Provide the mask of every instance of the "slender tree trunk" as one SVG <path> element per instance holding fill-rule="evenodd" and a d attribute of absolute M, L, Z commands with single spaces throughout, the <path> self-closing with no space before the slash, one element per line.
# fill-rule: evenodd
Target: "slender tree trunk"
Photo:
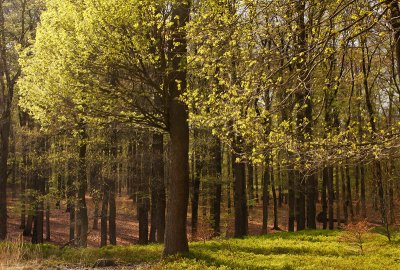
<path fill-rule="evenodd" d="M 293 169 L 294 168 L 290 168 L 288 172 L 288 231 L 290 232 L 294 232 L 295 228 L 296 208 L 296 198 L 295 177 L 296 175 Z"/>
<path fill-rule="evenodd" d="M 227 167 L 228 173 L 227 178 L 228 176 L 227 185 L 227 208 L 228 214 L 231 214 L 231 209 L 232 205 L 231 198 L 231 192 L 232 174 L 233 165 L 232 160 L 233 162 L 231 155 L 228 150 L 227 155 Z"/>
<path fill-rule="evenodd" d="M 360 167 L 361 166 L 357 165 L 354 167 L 355 173 L 354 172 L 355 180 L 355 199 L 356 203 L 355 210 L 355 214 L 357 217 L 360 213 Z"/>
<path fill-rule="evenodd" d="M 340 174 L 339 168 L 337 165 L 335 170 L 336 172 L 335 176 L 336 184 L 336 194 L 335 199 L 336 197 L 337 216 L 337 224 L 339 228 L 341 225 L 341 205 L 340 188 L 340 178 L 339 174 Z"/>
<path fill-rule="evenodd" d="M 46 221 L 46 241 L 50 241 L 51 236 L 50 227 L 50 202 L 46 202 L 46 215 L 45 213 Z M 49 189 L 50 187 L 49 180 L 50 179 L 46 178 L 45 185 L 45 194 L 49 194 Z"/>
<path fill-rule="evenodd" d="M 151 209 L 151 217 L 150 242 L 164 242 L 165 222 L 165 195 L 164 172 L 164 161 L 163 157 L 164 149 L 164 145 L 163 140 L 164 136 L 161 134 L 155 133 L 153 134 L 152 153 L 153 158 L 152 175 L 151 196 L 152 200 Z"/>
<path fill-rule="evenodd" d="M 352 195 L 351 180 L 349 166 L 347 165 L 345 165 L 345 171 L 347 183 L 346 185 L 347 189 L 347 200 L 346 198 L 348 208 L 350 212 L 351 219 L 353 220 L 354 218 L 354 213 Z"/>
<path fill-rule="evenodd" d="M 249 206 L 250 209 L 252 209 L 254 205 L 254 168 L 252 164 L 248 162 L 247 167 L 247 174 L 248 184 L 247 182 L 248 190 L 248 199 L 250 203 Z"/>
<path fill-rule="evenodd" d="M 332 230 L 334 229 L 334 205 L 335 197 L 334 190 L 333 167 L 328 167 L 328 211 L 329 225 L 329 229 Z"/>
<path fill-rule="evenodd" d="M 271 186 L 273 198 L 273 205 L 274 221 L 274 225 L 273 229 L 276 230 L 280 230 L 279 226 L 278 217 L 278 201 L 276 191 L 275 181 L 275 177 L 272 163 L 271 165 L 271 172 L 270 176 L 271 182 Z"/>
<path fill-rule="evenodd" d="M 362 217 L 365 218 L 367 217 L 366 204 L 366 197 L 365 178 L 365 166 L 366 165 L 362 164 L 360 166 L 360 180 L 361 204 L 361 209 Z"/>
<path fill-rule="evenodd" d="M 321 199 L 322 201 L 322 217 L 323 229 L 327 229 L 328 217 L 328 211 L 327 194 L 328 184 L 330 180 L 329 177 L 329 167 L 325 167 L 323 170 L 323 174 L 322 191 Z"/>
<path fill-rule="evenodd" d="M 346 225 L 348 222 L 348 205 L 346 193 L 346 185 L 345 172 L 343 167 L 340 167 L 341 182 L 342 200 L 342 205 L 344 216 L 344 220 Z"/>
<path fill-rule="evenodd" d="M 307 189 L 306 183 L 306 179 L 305 179 L 303 174 L 297 171 L 296 173 L 295 171 L 297 181 L 296 190 L 298 191 L 296 199 L 296 213 L 297 227 L 297 231 L 305 230 L 306 226 L 306 187 Z"/>
<path fill-rule="evenodd" d="M 87 208 L 86 201 L 87 179 L 86 162 L 87 140 L 88 138 L 85 124 L 81 123 L 79 126 L 79 149 L 78 172 L 78 177 L 77 200 L 77 232 L 78 242 L 79 246 L 83 247 L 87 246 L 88 220 Z"/>
<path fill-rule="evenodd" d="M 10 117 L 9 112 L 4 115 L 0 115 L 0 240 L 4 240 L 7 235 L 7 184 L 8 168 L 7 163 L 8 155 L 10 124 Z"/>
<path fill-rule="evenodd" d="M 199 199 L 200 191 L 201 176 L 202 168 L 203 167 L 201 157 L 199 153 L 199 150 L 194 149 L 193 165 L 194 169 L 194 176 L 192 186 L 192 198 L 191 207 L 192 211 L 191 222 L 191 229 L 192 237 L 196 237 L 197 234 L 198 218 Z M 195 141 L 198 137 L 198 130 L 194 130 L 194 139 Z"/>
<path fill-rule="evenodd" d="M 75 195 L 76 191 L 75 190 L 72 172 L 72 166 L 71 162 L 69 162 L 68 167 L 67 186 L 66 190 L 67 200 L 67 212 L 69 212 L 69 238 L 71 242 L 75 237 Z"/>
<path fill-rule="evenodd" d="M 116 184 L 115 180 L 109 180 L 109 182 L 108 186 L 110 187 L 109 196 L 109 240 L 111 245 L 115 245 L 117 244 L 116 235 Z"/>
<path fill-rule="evenodd" d="M 100 246 L 102 247 L 107 245 L 108 227 L 108 208 L 110 192 L 109 191 L 109 181 L 106 180 L 108 179 L 104 179 L 104 182 L 102 188 L 102 194 L 103 192 L 102 199 L 101 222 L 101 237 Z"/>
<path fill-rule="evenodd" d="M 234 237 L 242 237 L 247 235 L 248 231 L 248 214 L 247 209 L 246 186 L 245 167 L 245 163 L 241 161 L 239 162 L 236 161 L 236 154 L 233 154 L 232 159 L 233 157 L 234 183 L 234 198 L 235 220 L 235 228 Z M 238 146 L 241 142 L 240 139 L 236 138 L 235 149 L 235 153 L 240 153 Z M 263 224 L 265 221 L 265 215 L 263 218 Z"/>
<path fill-rule="evenodd" d="M 219 236 L 221 232 L 220 225 L 221 206 L 222 188 L 222 157 L 223 153 L 222 150 L 221 141 L 216 137 L 213 149 L 214 162 L 215 170 L 214 175 L 215 173 L 215 181 L 213 189 L 213 193 L 211 213 L 212 217 L 212 224 L 213 232 L 214 236 Z"/>

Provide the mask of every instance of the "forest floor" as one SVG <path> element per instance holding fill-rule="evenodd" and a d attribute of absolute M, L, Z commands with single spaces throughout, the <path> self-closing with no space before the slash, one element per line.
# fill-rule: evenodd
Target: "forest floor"
<path fill-rule="evenodd" d="M 138 222 L 136 216 L 136 207 L 131 199 L 127 196 L 120 196 L 116 198 L 117 208 L 117 216 L 116 220 L 117 232 L 117 245 L 127 245 L 136 244 L 138 240 Z M 59 247 L 69 242 L 69 214 L 66 210 L 66 203 L 61 203 L 60 209 L 55 209 L 53 204 L 51 208 L 50 221 L 50 241 L 45 242 Z M 191 232 L 190 217 L 189 211 L 187 232 L 190 241 L 198 241 L 211 240 L 213 233 L 207 219 L 210 210 L 199 206 L 199 222 L 197 236 L 192 236 Z M 14 241 L 21 238 L 20 219 L 21 208 L 18 204 L 18 199 L 9 198 L 8 220 L 9 240 Z M 249 211 L 249 235 L 262 235 L 262 203 L 256 203 Z M 224 204 L 221 208 L 226 210 L 221 212 L 221 237 L 232 237 L 234 230 L 234 222 L 233 207 L 229 214 L 228 207 Z M 88 247 L 99 247 L 100 239 L 100 230 L 91 230 L 93 221 L 93 211 L 94 207 L 91 198 L 87 196 L 87 202 L 89 213 L 89 224 Z M 287 231 L 287 206 L 284 205 L 278 209 L 278 222 L 280 230 Z M 379 224 L 379 212 L 373 211 L 370 205 L 368 215 L 368 221 L 374 224 Z M 271 202 L 269 213 L 269 232 L 277 232 L 273 230 L 273 207 Z M 396 221 L 400 221 L 400 211 L 397 211 Z M 30 236 L 24 238 L 26 242 L 30 242 Z M 322 229 L 322 224 L 317 224 L 318 228 Z M 320 211 L 321 205 L 317 204 L 318 211 Z"/>
<path fill-rule="evenodd" d="M 105 259 L 115 262 L 116 266 L 97 269 L 151 269 L 155 270 L 166 269 L 176 270 L 183 269 L 199 270 L 206 269 L 279 269 L 283 270 L 292 269 L 347 269 L 372 269 L 400 270 L 400 235 L 395 235 L 390 243 L 383 235 L 376 232 L 361 233 L 361 237 L 357 237 L 355 232 L 337 230 L 333 231 L 319 230 L 292 233 L 282 232 L 260 236 L 250 236 L 243 239 L 217 239 L 190 243 L 190 253 L 183 257 L 177 257 L 160 260 L 162 251 L 162 245 L 154 244 L 146 246 L 134 245 L 79 249 L 67 247 L 63 249 L 50 245 L 35 246 L 27 244 L 21 246 L 17 243 L 6 242 L 0 244 L 0 270 L 7 269 L 18 269 L 29 270 L 38 269 L 61 270 L 73 270 L 94 269 L 93 266 L 98 259 Z M 11 256 L 19 260 L 11 261 Z"/>

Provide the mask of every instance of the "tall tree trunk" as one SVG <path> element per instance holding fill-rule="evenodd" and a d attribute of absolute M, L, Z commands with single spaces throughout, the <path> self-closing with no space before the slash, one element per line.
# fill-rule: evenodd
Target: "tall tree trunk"
<path fill-rule="evenodd" d="M 347 186 L 347 199 L 346 197 L 347 204 L 350 214 L 352 221 L 354 218 L 354 213 L 352 195 L 351 178 L 350 173 L 349 166 L 347 163 L 345 166 L 345 170 L 347 183 L 346 188 Z"/>
<path fill-rule="evenodd" d="M 348 222 L 348 205 L 346 193 L 346 183 L 345 172 L 343 167 L 344 166 L 340 167 L 341 182 L 342 200 L 342 205 L 344 216 L 344 220 L 346 225 Z"/>
<path fill-rule="evenodd" d="M 86 157 L 87 143 L 88 135 L 87 137 L 86 127 L 84 123 L 80 123 L 79 128 L 79 149 L 78 172 L 78 176 L 77 201 L 77 228 L 78 228 L 77 232 L 78 242 L 79 246 L 83 247 L 87 246 L 88 220 L 87 208 L 86 201 L 87 179 L 86 162 Z"/>
<path fill-rule="evenodd" d="M 329 166 L 328 168 L 328 211 L 329 225 L 329 229 L 332 230 L 334 229 L 334 203 L 335 199 L 334 188 L 334 182 L 333 167 Z"/>
<path fill-rule="evenodd" d="M 271 172 L 270 176 L 271 182 L 271 186 L 273 198 L 273 205 L 274 221 L 274 225 L 273 229 L 276 230 L 280 230 L 279 226 L 278 217 L 278 201 L 276 192 L 275 177 L 274 173 L 273 164 L 271 164 Z"/>
<path fill-rule="evenodd" d="M 288 175 L 288 231 L 290 232 L 294 232 L 295 228 L 296 208 L 296 191 L 295 184 L 296 178 L 295 180 L 296 175 L 293 169 L 294 168 L 289 168 Z"/>
<path fill-rule="evenodd" d="M 4 240 L 7 235 L 7 184 L 8 168 L 7 163 L 8 155 L 10 124 L 11 121 L 9 112 L 0 116 L 0 240 Z"/>
<path fill-rule="evenodd" d="M 109 191 L 109 181 L 106 180 L 108 179 L 104 179 L 104 182 L 102 186 L 102 199 L 101 220 L 101 237 L 100 246 L 102 247 L 107 245 L 108 227 L 108 208 L 110 192 Z"/>
<path fill-rule="evenodd" d="M 67 186 L 66 189 L 67 208 L 67 212 L 69 212 L 69 240 L 71 241 L 76 238 L 75 237 L 75 194 L 76 192 L 74 184 L 72 172 L 73 172 L 71 161 L 69 161 L 68 164 Z"/>
<path fill-rule="evenodd" d="M 248 234 L 248 214 L 247 209 L 246 186 L 245 163 L 242 161 L 237 161 L 236 159 L 237 155 L 235 154 L 241 152 L 238 146 L 242 143 L 240 139 L 235 138 L 235 152 L 232 156 L 233 160 L 234 188 L 234 198 L 235 220 L 235 228 L 234 237 L 242 237 Z"/>
<path fill-rule="evenodd" d="M 178 1 L 173 4 L 171 16 L 174 25 L 171 32 L 172 37 L 169 43 L 168 59 L 170 63 L 171 71 L 168 77 L 169 91 L 168 110 L 168 126 L 169 130 L 171 147 L 170 152 L 170 180 L 167 186 L 166 222 L 164 246 L 164 256 L 173 255 L 179 253 L 185 253 L 189 250 L 186 230 L 188 197 L 189 195 L 189 160 L 188 156 L 189 148 L 189 136 L 188 115 L 187 106 L 178 99 L 180 95 L 186 91 L 187 87 L 186 74 L 187 76 L 186 63 L 187 43 L 184 28 L 189 21 L 190 7 L 186 1 Z"/>
<path fill-rule="evenodd" d="M 51 234 L 50 233 L 50 203 L 48 200 L 46 203 L 46 215 L 45 213 L 46 221 L 46 241 L 50 241 Z M 46 178 L 45 185 L 45 194 L 48 195 L 49 193 L 50 184 L 49 183 L 49 178 Z"/>
<path fill-rule="evenodd" d="M 323 170 L 322 192 L 321 198 L 322 202 L 322 217 L 323 229 L 327 229 L 328 217 L 328 211 L 327 194 L 328 184 L 330 180 L 329 177 L 329 167 L 325 167 Z"/>
<path fill-rule="evenodd" d="M 216 137 L 213 149 L 214 164 L 215 168 L 214 172 L 215 176 L 215 182 L 213 186 L 213 194 L 211 211 L 211 215 L 213 232 L 214 236 L 219 236 L 221 231 L 220 226 L 221 205 L 222 189 L 222 157 L 223 153 L 222 150 L 221 141 Z"/>
<path fill-rule="evenodd" d="M 249 204 L 249 208 L 252 209 L 254 205 L 254 168 L 252 164 L 248 162 L 247 167 L 247 177 L 248 181 L 247 185 L 248 195 Z"/>
<path fill-rule="evenodd" d="M 152 152 L 153 158 L 152 175 L 152 179 L 153 183 L 151 186 L 152 192 L 151 196 L 152 200 L 151 211 L 151 226 L 150 241 L 164 242 L 165 224 L 165 196 L 164 161 L 163 155 L 164 153 L 164 142 L 163 144 L 164 137 L 162 134 L 154 133 L 153 135 Z"/>
<path fill-rule="evenodd" d="M 145 152 L 145 145 L 147 142 L 143 135 L 142 141 L 146 142 L 140 144 L 138 153 L 139 159 L 139 164 L 138 168 L 139 168 L 138 174 L 140 175 L 140 180 L 138 184 L 138 191 L 137 212 L 137 216 L 139 224 L 139 239 L 138 243 L 143 245 L 148 244 L 148 201 L 148 187 L 149 189 L 148 174 L 149 169 L 148 166 L 148 161 L 147 156 Z"/>
<path fill-rule="evenodd" d="M 335 171 L 336 171 L 335 178 L 336 182 L 335 184 L 336 190 L 336 194 L 335 199 L 336 197 L 337 216 L 337 226 L 340 227 L 341 225 L 341 205 L 340 188 L 340 171 L 338 166 L 336 166 Z"/>
<path fill-rule="evenodd" d="M 115 245 L 117 244 L 116 235 L 116 181 L 113 179 L 109 179 L 109 183 L 108 185 L 110 189 L 109 194 L 109 240 L 111 245 Z"/>
<path fill-rule="evenodd" d="M 192 192 L 191 211 L 192 209 L 191 224 L 191 229 L 192 237 L 196 237 L 197 234 L 198 218 L 199 198 L 200 192 L 201 176 L 202 172 L 203 162 L 201 159 L 200 150 L 198 149 L 193 149 L 194 153 L 193 160 L 192 159 L 194 171 L 193 173 Z M 194 140 L 196 141 L 198 138 L 198 130 L 194 130 Z"/>

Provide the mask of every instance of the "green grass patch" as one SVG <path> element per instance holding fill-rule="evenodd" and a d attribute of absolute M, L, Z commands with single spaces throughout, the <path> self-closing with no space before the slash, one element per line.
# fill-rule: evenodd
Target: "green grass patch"
<path fill-rule="evenodd" d="M 361 255 L 356 245 L 342 239 L 343 231 L 305 231 L 296 233 L 290 233 L 284 232 L 261 236 L 248 237 L 243 239 L 226 239 L 192 243 L 190 245 L 190 253 L 183 257 L 169 258 L 160 262 L 162 251 L 162 245 L 136 246 L 121 246 L 83 249 L 67 248 L 61 250 L 57 247 L 45 245 L 38 247 L 25 244 L 24 248 L 33 250 L 32 254 L 40 254 L 42 260 L 46 265 L 69 264 L 91 265 L 98 259 L 104 258 L 112 259 L 121 264 L 138 264 L 146 263 L 151 265 L 152 269 L 243 269 L 347 269 L 386 269 L 391 270 L 400 269 L 400 249 L 398 235 L 390 244 L 385 236 L 377 233 L 369 234 L 363 245 L 364 251 Z"/>

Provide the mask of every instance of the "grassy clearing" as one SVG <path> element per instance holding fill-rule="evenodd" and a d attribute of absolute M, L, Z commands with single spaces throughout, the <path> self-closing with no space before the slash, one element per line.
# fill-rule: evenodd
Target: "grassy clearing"
<path fill-rule="evenodd" d="M 396 237 L 390 244 L 385 237 L 379 234 L 368 234 L 363 241 L 363 254 L 361 254 L 358 245 L 347 238 L 343 239 L 343 232 L 337 231 L 306 231 L 297 233 L 279 233 L 242 239 L 214 240 L 214 241 L 191 243 L 191 252 L 184 258 L 171 258 L 160 261 L 162 245 L 112 247 L 79 249 L 67 248 L 63 250 L 53 246 L 47 245 L 36 247 L 29 245 L 18 245 L 14 247 L 19 250 L 14 260 L 7 262 L 13 264 L 25 261 L 35 261 L 42 265 L 49 266 L 70 264 L 75 265 L 92 265 L 97 259 L 102 258 L 112 259 L 121 264 L 137 265 L 143 263 L 151 264 L 151 269 L 262 269 L 387 269 L 400 269 L 400 237 Z M 7 254 L 5 246 L 9 245 L 8 251 L 13 244 L 1 244 L 0 253 Z"/>

